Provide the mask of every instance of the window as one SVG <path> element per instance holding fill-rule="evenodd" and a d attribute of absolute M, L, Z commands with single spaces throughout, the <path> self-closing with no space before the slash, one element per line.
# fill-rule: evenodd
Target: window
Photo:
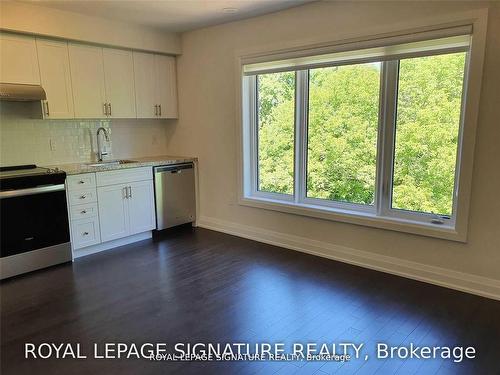
<path fill-rule="evenodd" d="M 375 196 L 377 139 L 380 86 L 380 62 L 313 69 L 309 71 L 307 162 L 307 197 L 336 201 L 368 205 L 373 205 Z"/>
<path fill-rule="evenodd" d="M 257 114 L 258 166 L 258 190 L 262 191 L 287 194 L 293 194 L 294 174 L 294 132 L 295 78 L 294 71 L 272 74 L 257 75 L 257 97 L 258 109 Z"/>
<path fill-rule="evenodd" d="M 363 49 L 351 50 L 344 45 L 316 54 L 299 51 L 295 57 L 254 59 L 248 63 L 243 63 L 243 203 L 319 217 L 382 227 L 416 233 L 455 239 L 460 194 L 461 162 L 467 80 L 471 53 L 471 27 L 458 27 L 450 30 L 416 36 L 377 41 Z"/>
<path fill-rule="evenodd" d="M 457 53 L 400 60 L 399 67 L 396 126 L 392 199 L 392 208 L 436 214 L 448 218 L 453 214 L 453 201 L 462 94 L 466 53 Z"/>

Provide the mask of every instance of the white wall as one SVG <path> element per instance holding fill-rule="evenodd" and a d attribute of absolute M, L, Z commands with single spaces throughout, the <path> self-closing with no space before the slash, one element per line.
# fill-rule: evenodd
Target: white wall
<path fill-rule="evenodd" d="M 109 145 L 111 154 L 108 158 L 127 158 L 165 155 L 167 151 L 166 140 L 166 130 L 171 124 L 171 120 L 137 120 L 133 119 L 119 120 L 52 120 L 30 119 L 28 115 L 28 103 L 0 102 L 0 166 L 36 163 L 41 166 L 86 162 L 95 160 L 96 144 L 96 130 L 102 126 L 109 131 L 111 141 Z"/>
<path fill-rule="evenodd" d="M 178 60 L 178 81 L 180 112 L 178 124 L 166 130 L 169 153 L 195 155 L 199 156 L 201 225 L 278 243 L 288 242 L 289 246 L 355 262 L 389 270 L 421 279 L 433 280 L 445 284 L 459 284 L 461 279 L 467 279 L 461 288 L 472 290 L 491 287 L 492 293 L 500 297 L 500 139 L 500 89 L 500 7 L 495 3 L 452 2 L 319 2 L 264 16 L 189 32 L 182 35 L 183 54 Z M 237 200 L 237 101 L 235 75 L 235 51 L 242 49 L 330 35 L 337 38 L 381 25 L 404 24 L 406 20 L 438 15 L 480 7 L 489 7 L 489 20 L 478 132 L 476 146 L 468 240 L 466 244 L 372 228 L 293 215 L 238 205 Z M 439 279 L 441 273 L 448 277 L 448 281 Z"/>
<path fill-rule="evenodd" d="M 1 0 L 0 5 L 0 29 L 17 32 L 47 36 L 119 47 L 163 53 L 170 54 L 181 54 L 180 39 L 179 34 L 156 31 L 150 28 L 110 20 L 36 5 L 9 0 Z"/>

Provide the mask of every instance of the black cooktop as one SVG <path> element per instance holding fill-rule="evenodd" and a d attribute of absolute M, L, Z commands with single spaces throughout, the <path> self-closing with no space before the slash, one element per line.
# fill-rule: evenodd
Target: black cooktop
<path fill-rule="evenodd" d="M 55 168 L 48 168 L 38 167 L 34 164 L 28 164 L 30 165 L 4 166 L 0 167 L 0 191 L 28 188 L 39 186 L 60 184 L 64 183 L 66 175 L 65 172 Z"/>

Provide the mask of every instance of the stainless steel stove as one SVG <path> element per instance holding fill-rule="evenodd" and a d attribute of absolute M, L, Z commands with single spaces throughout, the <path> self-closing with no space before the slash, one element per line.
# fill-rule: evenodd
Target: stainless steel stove
<path fill-rule="evenodd" d="M 21 165 L 19 166 L 0 167 L 0 224 L 1 228 L 0 267 L 0 279 L 3 279 L 71 260 L 71 252 L 65 186 L 66 174 L 62 171 L 55 169 L 37 167 L 36 165 Z"/>

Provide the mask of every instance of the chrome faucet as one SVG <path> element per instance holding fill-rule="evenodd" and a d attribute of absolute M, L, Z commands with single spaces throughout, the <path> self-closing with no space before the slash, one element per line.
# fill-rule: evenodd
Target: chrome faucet
<path fill-rule="evenodd" d="M 102 127 L 99 127 L 97 131 L 97 158 L 99 162 L 103 161 L 103 156 L 109 155 L 107 151 L 103 151 L 103 147 L 101 139 L 100 135 L 99 137 L 101 130 L 104 134 L 105 138 L 109 143 L 109 135 L 106 129 Z"/>

